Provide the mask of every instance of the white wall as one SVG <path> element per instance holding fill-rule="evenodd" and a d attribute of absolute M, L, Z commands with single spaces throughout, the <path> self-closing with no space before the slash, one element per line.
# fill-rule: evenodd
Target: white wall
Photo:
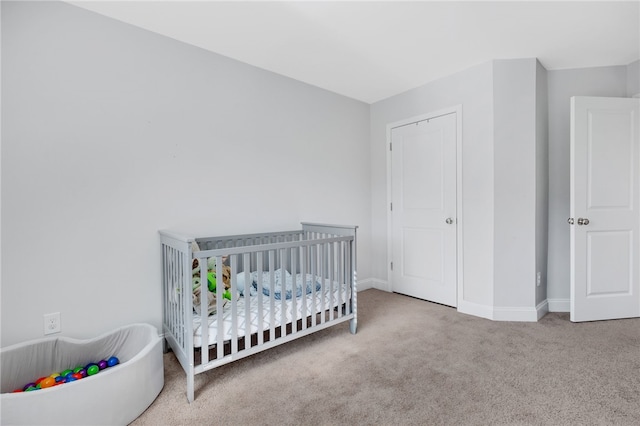
<path fill-rule="evenodd" d="M 539 292 L 536 287 L 536 272 L 546 267 L 547 212 L 546 207 L 547 194 L 546 71 L 535 58 L 491 61 L 372 105 L 371 116 L 373 212 L 372 223 L 372 273 L 382 288 L 389 289 L 386 266 L 387 223 L 386 164 L 387 149 L 385 127 L 389 123 L 459 104 L 463 109 L 462 174 L 463 294 L 458 306 L 460 311 L 495 319 L 536 320 Z M 541 92 L 546 96 L 539 100 Z"/>
<path fill-rule="evenodd" d="M 160 328 L 161 320 L 160 262 L 158 229 L 178 227 L 203 228 L 221 234 L 298 228 L 300 220 L 359 225 L 359 279 L 370 278 L 370 210 L 369 109 L 368 105 L 192 47 L 64 3 L 52 2 L 2 2 L 2 346 L 43 336 L 43 313 L 61 312 L 63 335 L 87 338 L 131 322 L 148 322 Z"/>
<path fill-rule="evenodd" d="M 570 186 L 569 171 L 570 123 L 570 96 L 597 96 L 624 97 L 628 95 L 627 83 L 640 80 L 638 61 L 628 66 L 618 66 L 548 71 L 549 131 L 549 238 L 547 293 L 550 311 L 569 311 L 570 281 L 569 256 L 570 252 L 569 229 L 567 222 L 569 215 L 569 190 Z"/>
<path fill-rule="evenodd" d="M 371 105 L 371 130 L 372 244 L 372 275 L 381 289 L 389 290 L 387 254 L 387 155 L 386 126 L 390 123 L 462 104 L 463 142 L 462 154 L 463 182 L 463 211 L 461 219 L 464 235 L 463 247 L 464 267 L 464 294 L 463 301 L 469 305 L 484 307 L 493 305 L 493 160 L 493 67 L 490 61 Z"/>
<path fill-rule="evenodd" d="M 536 128 L 536 253 L 536 272 L 540 272 L 540 281 L 536 285 L 536 306 L 547 303 L 547 285 L 549 210 L 549 150 L 548 77 L 547 70 L 537 61 L 536 72 L 536 110 L 535 114 Z M 542 309 L 547 310 L 548 306 L 544 305 Z"/>
<path fill-rule="evenodd" d="M 530 307 L 535 299 L 535 278 L 536 164 L 536 124 L 535 120 L 536 86 L 536 59 L 523 59 L 521 60 L 494 60 L 494 204 L 494 306 L 499 307 Z"/>

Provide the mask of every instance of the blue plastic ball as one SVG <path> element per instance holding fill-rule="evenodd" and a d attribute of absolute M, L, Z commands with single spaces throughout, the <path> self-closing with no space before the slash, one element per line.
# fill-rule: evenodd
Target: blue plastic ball
<path fill-rule="evenodd" d="M 118 364 L 119 364 L 119 360 L 117 357 L 113 356 L 107 360 L 107 363 L 108 367 L 112 367 Z"/>

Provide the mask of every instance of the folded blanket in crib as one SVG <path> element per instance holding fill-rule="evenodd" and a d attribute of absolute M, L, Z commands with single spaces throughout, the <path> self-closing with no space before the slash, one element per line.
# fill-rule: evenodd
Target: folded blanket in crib
<path fill-rule="evenodd" d="M 284 299 L 291 299 L 294 295 L 294 291 L 293 276 L 288 271 L 284 271 L 284 277 L 281 269 L 276 269 L 273 274 L 273 282 L 271 282 L 271 274 L 268 272 L 262 272 L 262 284 L 263 294 L 269 296 L 273 291 L 274 299 L 281 300 L 284 294 Z M 313 275 L 307 273 L 303 283 L 303 276 L 300 274 L 296 274 L 295 293 L 296 298 L 301 297 L 303 293 L 309 294 L 313 291 L 314 283 Z M 258 271 L 250 272 L 251 283 L 249 287 L 251 296 L 257 294 L 258 284 Z M 237 276 L 238 289 L 241 295 L 245 292 L 244 277 L 244 273 L 239 273 Z M 316 291 L 321 290 L 321 282 L 315 281 L 315 287 Z"/>

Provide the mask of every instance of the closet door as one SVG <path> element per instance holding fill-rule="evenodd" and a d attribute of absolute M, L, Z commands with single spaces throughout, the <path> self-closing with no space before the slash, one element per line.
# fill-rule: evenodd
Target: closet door
<path fill-rule="evenodd" d="M 457 302 L 456 257 L 456 174 L 457 114 L 452 113 L 391 129 L 391 197 L 392 291 L 455 307 Z"/>

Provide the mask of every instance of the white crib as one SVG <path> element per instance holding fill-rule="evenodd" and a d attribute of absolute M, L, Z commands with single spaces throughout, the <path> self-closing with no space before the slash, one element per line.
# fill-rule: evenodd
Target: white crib
<path fill-rule="evenodd" d="M 357 327 L 356 226 L 349 226 L 302 223 L 302 230 L 217 237 L 201 237 L 166 230 L 160 231 L 162 250 L 163 316 L 164 337 L 187 374 L 187 398 L 190 403 L 194 400 L 194 379 L 195 375 L 342 322 L 350 321 L 350 331 L 355 334 Z M 198 259 L 199 265 L 207 265 L 210 258 L 215 258 L 215 273 L 217 277 L 223 277 L 223 265 L 230 267 L 231 301 L 224 298 L 224 285 L 217 285 L 214 312 L 204 320 L 194 310 L 192 295 L 192 259 Z M 201 297 L 198 312 L 208 312 L 209 307 L 207 297 Z M 200 282 L 207 283 L 207 268 L 200 268 Z M 200 250 L 194 249 L 194 241 Z"/>

